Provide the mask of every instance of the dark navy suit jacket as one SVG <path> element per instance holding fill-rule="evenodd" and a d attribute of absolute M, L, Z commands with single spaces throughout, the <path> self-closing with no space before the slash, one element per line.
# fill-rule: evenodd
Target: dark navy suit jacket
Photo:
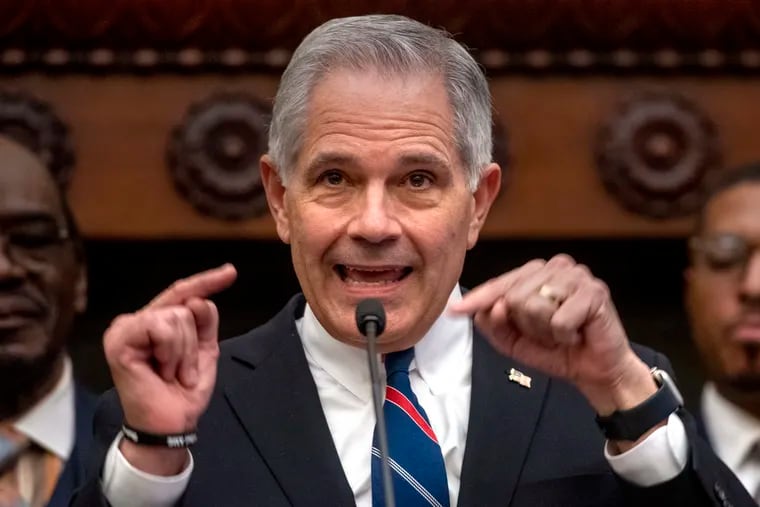
<path fill-rule="evenodd" d="M 70 456 L 65 464 L 50 501 L 47 507 L 66 507 L 69 503 L 71 497 L 75 490 L 84 482 L 86 475 L 85 471 L 87 462 L 92 445 L 92 424 L 97 398 L 82 387 L 75 384 L 75 443 Z"/>

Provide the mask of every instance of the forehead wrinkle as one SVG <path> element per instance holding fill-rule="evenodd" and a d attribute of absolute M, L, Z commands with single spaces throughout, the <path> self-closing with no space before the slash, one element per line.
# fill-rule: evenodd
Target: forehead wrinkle
<path fill-rule="evenodd" d="M 377 113 L 356 115 L 349 112 L 332 110 L 325 113 L 318 113 L 309 116 L 310 120 L 307 128 L 317 125 L 321 127 L 335 127 L 339 129 L 343 126 L 352 130 L 357 128 L 391 135 L 399 131 L 404 132 L 400 137 L 407 136 L 406 132 L 421 135 L 439 135 L 445 139 L 453 139 L 452 124 L 446 118 L 434 114 L 430 116 L 438 117 L 439 121 L 434 118 L 429 119 L 415 114 L 401 115 L 381 112 Z"/>
<path fill-rule="evenodd" d="M 437 150 L 446 153 L 450 151 L 456 152 L 452 136 L 446 137 L 445 130 L 441 128 L 434 122 L 425 122 L 424 125 L 433 128 L 422 129 L 400 122 L 396 125 L 391 126 L 378 124 L 375 128 L 364 128 L 371 122 L 351 121 L 344 119 L 336 120 L 319 121 L 319 127 L 307 133 L 306 144 L 313 147 L 321 143 L 329 143 L 336 142 L 329 139 L 334 137 L 347 138 L 350 143 L 352 139 L 372 142 L 377 141 L 383 141 L 394 142 L 407 140 L 411 142 L 418 142 L 428 144 Z M 447 140 L 452 144 L 446 144 Z M 340 143 L 345 144 L 341 139 Z"/>

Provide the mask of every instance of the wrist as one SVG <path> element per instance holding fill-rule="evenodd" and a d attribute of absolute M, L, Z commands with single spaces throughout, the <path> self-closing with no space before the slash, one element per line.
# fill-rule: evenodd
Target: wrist
<path fill-rule="evenodd" d="M 683 405 L 683 399 L 676 385 L 665 370 L 655 367 L 650 370 L 653 380 L 658 388 L 654 394 L 639 404 L 629 409 L 617 410 L 609 415 L 597 415 L 596 421 L 606 438 L 611 441 L 634 443 L 639 442 L 657 428 L 665 425 L 668 418 Z"/>
<path fill-rule="evenodd" d="M 167 477 L 177 475 L 185 469 L 188 463 L 189 457 L 189 451 L 184 448 L 179 448 L 155 447 L 136 444 L 124 438 L 119 442 L 119 450 L 127 461 L 135 468 L 141 471 L 149 474 Z"/>
<path fill-rule="evenodd" d="M 602 416 L 606 416 L 618 411 L 628 410 L 637 406 L 644 402 L 657 392 L 658 387 L 653 378 L 649 367 L 632 352 L 626 362 L 625 366 L 620 369 L 621 373 L 617 375 L 610 381 L 604 385 L 583 388 L 579 388 L 595 411 Z"/>

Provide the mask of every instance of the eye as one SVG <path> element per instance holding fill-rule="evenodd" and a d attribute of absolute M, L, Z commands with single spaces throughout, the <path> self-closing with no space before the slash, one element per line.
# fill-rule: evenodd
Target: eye
<path fill-rule="evenodd" d="M 406 182 L 409 186 L 416 190 L 429 188 L 434 183 L 434 178 L 429 174 L 425 172 L 414 172 L 407 177 Z"/>
<path fill-rule="evenodd" d="M 318 179 L 318 182 L 323 183 L 329 186 L 339 186 L 345 183 L 345 177 L 340 171 L 336 170 L 328 170 L 321 174 Z"/>
<path fill-rule="evenodd" d="M 57 243 L 61 240 L 61 236 L 57 230 L 48 228 L 26 228 L 9 231 L 8 235 L 10 243 L 20 248 L 33 249 L 44 248 L 53 244 Z"/>
<path fill-rule="evenodd" d="M 710 268 L 717 271 L 728 270 L 741 266 L 745 263 L 751 249 L 746 240 L 738 236 L 730 234 L 722 234 L 704 238 L 694 244 L 697 250 L 701 252 Z"/>

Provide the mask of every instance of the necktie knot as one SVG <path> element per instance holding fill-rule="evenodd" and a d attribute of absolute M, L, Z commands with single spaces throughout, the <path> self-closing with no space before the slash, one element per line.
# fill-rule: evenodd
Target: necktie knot
<path fill-rule="evenodd" d="M 388 353 L 385 357 L 386 376 L 389 377 L 393 374 L 400 372 L 406 373 L 408 374 L 410 363 L 414 356 L 414 348 L 410 348 L 405 350 Z"/>

